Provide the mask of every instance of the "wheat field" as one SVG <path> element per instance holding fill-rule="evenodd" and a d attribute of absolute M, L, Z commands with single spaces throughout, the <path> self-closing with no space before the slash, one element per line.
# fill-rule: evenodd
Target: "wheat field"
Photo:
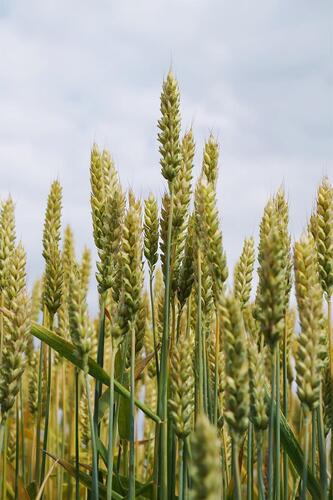
<path fill-rule="evenodd" d="M 201 174 L 194 180 L 193 165 L 197 153 L 193 130 L 181 131 L 180 96 L 176 78 L 169 72 L 162 86 L 158 132 L 161 173 L 165 181 L 165 191 L 161 201 L 150 195 L 142 201 L 132 191 L 124 192 L 111 154 L 92 145 L 90 164 L 92 231 L 97 252 L 96 275 L 88 247 L 77 257 L 72 227 L 62 227 L 62 187 L 58 180 L 52 183 L 46 205 L 43 238 L 44 267 L 32 290 L 27 288 L 25 250 L 16 237 L 13 199 L 2 200 L 0 211 L 0 499 L 140 499 L 178 500 L 261 499 L 333 499 L 332 463 L 333 449 L 333 339 L 332 316 L 333 270 L 333 189 L 328 178 L 319 179 L 313 215 L 304 214 L 304 233 L 296 242 L 290 234 L 288 201 L 282 188 L 264 206 L 257 243 L 252 236 L 245 237 L 242 251 L 233 270 L 228 268 L 217 204 L 217 185 L 219 178 L 219 144 L 212 134 L 203 146 Z M 99 298 L 99 316 L 94 318 L 88 311 L 87 294 L 92 283 Z"/>

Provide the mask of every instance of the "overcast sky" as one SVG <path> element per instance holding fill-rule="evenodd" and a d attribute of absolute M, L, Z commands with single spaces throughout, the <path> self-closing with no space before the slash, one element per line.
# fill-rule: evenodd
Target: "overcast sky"
<path fill-rule="evenodd" d="M 59 178 L 64 188 L 64 224 L 70 223 L 75 231 L 78 254 L 85 243 L 92 247 L 89 195 L 89 154 L 93 141 L 109 148 L 115 160 L 125 187 L 133 187 L 138 194 L 145 195 L 151 190 L 160 197 L 165 187 L 160 174 L 156 125 L 159 115 L 159 97 L 162 81 L 171 65 L 179 81 L 184 131 L 192 124 L 197 143 L 196 170 L 200 169 L 201 153 L 205 138 L 212 132 L 218 137 L 221 147 L 220 172 L 218 191 L 224 237 L 229 263 L 233 264 L 241 249 L 243 237 L 256 233 L 262 210 L 269 196 L 283 183 L 289 196 L 291 211 L 291 229 L 295 238 L 299 235 L 310 213 L 317 185 L 325 173 L 333 180 L 332 17 L 332 1 L 299 1 L 159 0 L 115 1 L 62 0 L 52 1 L 0 0 L 0 197 L 4 199 L 10 192 L 15 201 L 18 233 L 28 251 L 30 283 L 42 270 L 41 241 L 44 210 L 51 180 Z M 93 290 L 89 297 L 92 308 L 96 306 Z"/>

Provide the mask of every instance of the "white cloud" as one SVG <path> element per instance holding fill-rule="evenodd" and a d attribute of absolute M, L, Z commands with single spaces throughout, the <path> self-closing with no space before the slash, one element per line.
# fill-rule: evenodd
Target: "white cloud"
<path fill-rule="evenodd" d="M 145 194 L 151 189 L 158 194 L 163 190 L 156 139 L 160 88 L 163 77 L 171 64 L 179 79 L 182 93 L 183 124 L 185 128 L 193 123 L 197 141 L 197 171 L 204 140 L 212 129 L 221 142 L 221 172 L 219 186 L 220 203 L 229 261 L 233 263 L 241 248 L 243 236 L 255 233 L 266 198 L 283 182 L 290 197 L 292 230 L 299 234 L 310 211 L 316 186 L 323 173 L 333 174 L 331 37 L 330 22 L 332 11 L 331 2 L 281 1 L 230 2 L 217 0 L 175 0 L 128 2 L 77 0 L 52 2 L 14 0 L 3 3 L 0 9 L 0 197 L 11 192 L 17 203 L 18 234 L 23 238 L 30 257 L 29 272 L 33 279 L 41 269 L 41 238 L 44 209 L 50 182 L 58 176 L 64 187 L 64 219 L 73 225 L 80 250 L 87 241 L 92 247 L 89 200 L 89 150 L 93 140 L 110 148 L 119 167 L 121 178 L 125 186 L 132 186 L 139 194 Z"/>

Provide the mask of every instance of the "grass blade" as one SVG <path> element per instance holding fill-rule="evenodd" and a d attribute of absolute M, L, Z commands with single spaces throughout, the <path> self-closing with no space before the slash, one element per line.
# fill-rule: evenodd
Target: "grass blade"
<path fill-rule="evenodd" d="M 73 345 L 56 334 L 52 331 L 36 323 L 32 323 L 31 332 L 35 337 L 44 342 L 59 353 L 63 357 L 70 361 L 75 366 L 82 369 L 82 362 L 77 354 Z M 89 358 L 89 375 L 107 386 L 110 386 L 110 376 L 91 358 Z M 150 418 L 157 423 L 161 422 L 160 418 L 146 405 L 135 399 L 135 405 Z M 126 399 L 130 400 L 130 392 L 117 381 L 114 380 L 115 391 Z"/>

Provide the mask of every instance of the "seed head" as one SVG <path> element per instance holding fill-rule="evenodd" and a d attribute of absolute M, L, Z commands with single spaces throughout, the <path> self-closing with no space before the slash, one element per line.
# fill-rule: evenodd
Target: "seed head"
<path fill-rule="evenodd" d="M 90 250 L 86 247 L 85 246 L 82 255 L 81 263 L 80 267 L 81 285 L 85 295 L 86 297 L 88 292 L 91 272 L 91 254 Z"/>
<path fill-rule="evenodd" d="M 44 226 L 43 239 L 43 256 L 45 260 L 45 271 L 43 285 L 43 303 L 47 308 L 52 318 L 59 308 L 61 303 L 63 278 L 63 268 L 61 255 L 59 247 L 61 220 L 61 205 L 62 191 L 59 181 L 54 181 L 51 186 L 47 204 Z"/>
<path fill-rule="evenodd" d="M 250 298 L 251 291 L 252 279 L 254 267 L 255 256 L 254 247 L 254 240 L 252 237 L 244 241 L 242 253 L 235 267 L 234 276 L 234 292 L 235 296 L 239 301 L 243 310 L 248 303 Z"/>
<path fill-rule="evenodd" d="M 88 370 L 88 358 L 91 348 L 91 331 L 84 291 L 81 286 L 81 277 L 79 268 L 76 264 L 71 272 L 68 300 L 69 326 L 72 342 L 75 347 L 79 357 L 82 361 L 82 368 L 86 374 Z"/>
<path fill-rule="evenodd" d="M 5 291 L 5 306 L 8 312 L 4 319 L 4 337 L 2 357 L 2 361 L 0 367 L 0 401 L 1 411 L 3 418 L 7 418 L 8 413 L 13 406 L 20 386 L 20 381 L 25 368 L 26 362 L 25 354 L 27 345 L 27 340 L 30 329 L 30 314 L 31 308 L 28 296 L 26 290 L 26 258 L 24 250 L 20 243 L 11 255 L 9 263 L 8 284 Z"/>
<path fill-rule="evenodd" d="M 0 213 L 0 292 L 2 292 L 5 288 L 7 280 L 8 264 L 10 256 L 14 249 L 15 243 L 15 228 L 14 205 L 10 196 L 7 201 L 3 203 Z"/>
<path fill-rule="evenodd" d="M 159 228 L 158 209 L 157 202 L 154 196 L 151 194 L 145 201 L 144 226 L 144 254 L 147 260 L 150 272 L 153 273 L 156 264 L 158 259 L 158 250 Z"/>
<path fill-rule="evenodd" d="M 216 188 L 218 173 L 219 146 L 214 137 L 211 134 L 205 145 L 203 155 L 203 161 L 202 170 L 207 180 L 212 186 L 215 190 Z"/>
<path fill-rule="evenodd" d="M 220 500 L 222 497 L 222 485 L 221 462 L 220 452 L 221 446 L 217 436 L 216 429 L 209 421 L 205 415 L 200 415 L 197 420 L 195 432 L 192 441 L 192 448 L 193 463 L 191 472 L 192 484 L 191 498 L 194 500 Z"/>
<path fill-rule="evenodd" d="M 268 427 L 268 409 L 265 400 L 265 387 L 266 383 L 265 362 L 265 354 L 263 351 L 259 352 L 257 344 L 249 339 L 248 344 L 249 374 L 250 396 L 250 418 L 254 426 L 257 431 L 264 430 Z"/>
<path fill-rule="evenodd" d="M 180 139 L 180 98 L 178 84 L 173 74 L 169 72 L 166 79 L 163 84 L 160 103 L 161 117 L 157 124 L 160 131 L 158 134 L 158 139 L 160 144 L 159 151 L 161 155 L 160 163 L 162 168 L 162 175 L 170 184 L 174 180 L 180 167 L 181 158 Z"/>
<path fill-rule="evenodd" d="M 170 385 L 170 397 L 169 401 L 170 413 L 175 431 L 176 435 L 180 438 L 184 439 L 190 434 L 192 425 L 192 417 L 194 410 L 194 377 L 193 362 L 194 344 L 192 334 L 188 337 L 182 334 L 173 349 L 171 356 Z"/>
<path fill-rule="evenodd" d="M 263 334 L 267 343 L 273 348 L 275 344 L 281 337 L 283 329 L 286 306 L 286 273 L 285 250 L 285 243 L 281 235 L 276 212 L 273 202 L 271 200 L 266 206 L 260 229 L 259 260 L 259 267 L 258 271 L 259 279 L 256 300 L 255 316 L 259 323 Z"/>
<path fill-rule="evenodd" d="M 198 243 L 203 249 L 208 263 L 213 284 L 214 296 L 215 303 L 219 303 L 223 294 L 224 284 L 228 276 L 228 271 L 226 261 L 226 256 L 223 247 L 222 239 L 216 202 L 216 194 L 212 185 L 208 184 L 205 178 L 200 178 L 196 189 L 195 200 L 196 232 Z"/>
<path fill-rule="evenodd" d="M 248 426 L 249 404 L 248 362 L 246 340 L 243 323 L 240 304 L 234 297 L 230 296 L 224 298 L 221 314 L 221 319 L 225 345 L 226 374 L 225 409 L 224 415 L 232 434 L 235 439 L 239 439 Z"/>
<path fill-rule="evenodd" d="M 324 178 L 318 190 L 317 199 L 317 205 L 315 238 L 317 249 L 317 254 L 319 269 L 319 274 L 322 288 L 327 297 L 330 298 L 333 291 L 333 189 L 327 178 Z"/>
<path fill-rule="evenodd" d="M 314 408 L 319 405 L 320 395 L 320 388 L 322 376 L 322 372 L 324 324 L 322 301 L 322 293 L 318 279 L 316 263 L 314 243 L 312 237 L 306 236 L 300 241 L 295 244 L 294 256 L 296 293 L 301 327 L 301 332 L 298 338 L 298 349 L 296 359 L 296 378 L 298 389 L 298 395 L 305 408 L 311 411 Z"/>

